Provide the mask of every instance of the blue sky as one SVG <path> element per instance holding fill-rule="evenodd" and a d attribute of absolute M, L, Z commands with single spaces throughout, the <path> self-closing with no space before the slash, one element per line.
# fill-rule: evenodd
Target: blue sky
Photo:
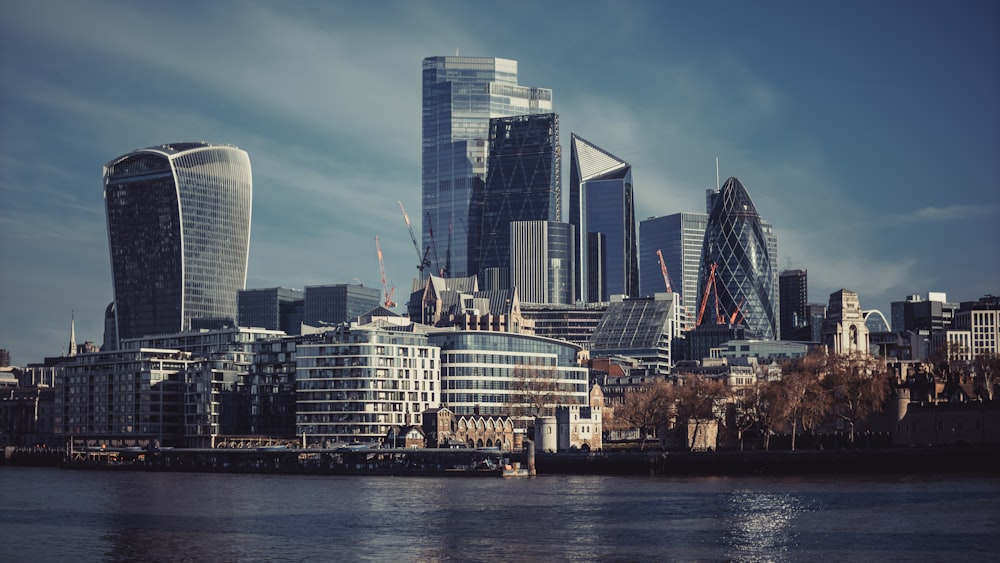
<path fill-rule="evenodd" d="M 113 299 L 102 191 L 102 164 L 130 150 L 166 142 L 193 140 L 234 144 L 249 152 L 255 180 L 248 288 L 354 282 L 380 286 L 374 236 L 380 236 L 389 280 L 405 294 L 417 260 L 396 202 L 400 199 L 417 222 L 420 214 L 420 71 L 422 57 L 456 53 L 518 59 L 520 84 L 552 88 L 566 153 L 572 131 L 633 164 L 638 218 L 704 209 L 704 190 L 715 185 L 715 158 L 719 157 L 722 177 L 738 176 L 779 237 L 779 266 L 808 269 L 811 301 L 822 302 L 842 286 L 859 293 L 862 307 L 883 309 L 910 294 L 944 290 L 953 302 L 1000 292 L 1000 6 L 994 2 L 727 2 L 258 2 L 43 2 L 0 1 L 0 344 L 19 366 L 65 352 L 73 311 L 79 340 L 102 341 L 104 308 Z"/>

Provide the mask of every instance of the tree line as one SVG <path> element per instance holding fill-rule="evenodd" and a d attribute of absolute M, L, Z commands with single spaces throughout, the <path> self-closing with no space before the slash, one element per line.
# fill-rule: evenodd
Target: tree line
<path fill-rule="evenodd" d="M 850 443 L 854 444 L 857 426 L 871 414 L 882 410 L 892 388 L 884 363 L 877 357 L 862 354 L 836 355 L 815 352 L 803 357 L 783 362 L 781 379 L 769 380 L 757 378 L 749 385 L 731 389 L 723 381 L 700 375 L 678 376 L 675 381 L 657 381 L 625 393 L 623 403 L 614 409 L 613 418 L 604 422 L 607 428 L 639 430 L 640 448 L 645 449 L 647 437 L 665 431 L 686 430 L 685 438 L 694 443 L 703 425 L 718 421 L 737 436 L 742 451 L 747 431 L 758 430 L 763 437 L 763 448 L 769 449 L 771 435 L 778 432 L 790 432 L 793 451 L 799 431 L 812 432 L 826 423 L 843 422 Z"/>

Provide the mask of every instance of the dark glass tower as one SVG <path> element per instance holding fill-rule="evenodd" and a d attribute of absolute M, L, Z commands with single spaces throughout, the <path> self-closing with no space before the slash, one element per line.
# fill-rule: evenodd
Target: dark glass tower
<path fill-rule="evenodd" d="M 810 320 L 808 306 L 807 271 L 803 270 L 793 269 L 782 271 L 779 277 L 780 338 L 787 340 L 808 340 Z"/>
<path fill-rule="evenodd" d="M 189 330 L 193 319 L 234 323 L 237 317 L 237 292 L 245 287 L 249 246 L 252 186 L 250 161 L 246 152 L 236 147 L 203 143 L 176 143 L 137 150 L 113 160 L 104 166 L 104 189 L 114 290 L 117 339 L 124 339 Z"/>
<path fill-rule="evenodd" d="M 577 228 L 578 244 L 578 277 L 574 284 L 577 295 L 588 302 L 608 301 L 611 294 L 620 294 L 637 298 L 639 291 L 639 274 L 631 165 L 573 133 L 571 149 L 569 222 Z M 595 253 L 586 245 L 590 233 L 601 233 L 603 237 L 603 268 L 595 269 L 587 257 Z"/>
<path fill-rule="evenodd" d="M 482 228 L 479 269 L 480 276 L 490 290 L 508 289 L 510 282 L 510 257 L 511 223 L 517 221 L 558 221 L 561 216 L 559 125 L 558 115 L 551 114 L 527 115 L 490 119 L 489 160 L 487 179 L 482 200 Z M 500 286 L 490 283 L 491 279 L 498 281 Z"/>
<path fill-rule="evenodd" d="M 731 176 L 712 200 L 712 207 L 706 230 L 702 253 L 702 263 L 699 276 L 699 310 L 700 324 L 713 323 L 745 325 L 761 339 L 774 339 L 777 334 L 776 291 L 767 235 L 762 227 L 760 217 L 747 191 L 737 178 Z"/>

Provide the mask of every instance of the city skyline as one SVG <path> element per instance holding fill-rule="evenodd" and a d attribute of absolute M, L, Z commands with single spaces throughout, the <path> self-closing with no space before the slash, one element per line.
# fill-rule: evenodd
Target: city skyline
<path fill-rule="evenodd" d="M 778 266 L 809 270 L 809 300 L 820 303 L 841 287 L 857 292 L 863 308 L 883 310 L 909 294 L 943 290 L 951 301 L 972 300 L 996 290 L 1000 269 L 996 248 L 1000 199 L 992 182 L 1000 168 L 999 7 L 984 2 L 954 7 L 930 1 L 898 6 L 849 3 L 825 6 L 776 3 L 768 9 L 728 1 L 705 6 L 636 2 L 626 11 L 611 3 L 586 2 L 572 12 L 534 5 L 531 18 L 512 17 L 485 24 L 477 7 L 440 2 L 437 10 L 411 4 L 354 5 L 245 3 L 236 13 L 222 5 L 199 6 L 198 20 L 141 5 L 44 3 L 0 7 L 0 184 L 7 212 L 0 215 L 0 244 L 6 264 L 0 275 L 0 344 L 19 366 L 63 353 L 75 310 L 77 341 L 101 342 L 105 308 L 113 296 L 100 167 L 116 155 L 159 143 L 193 140 L 238 145 L 253 161 L 255 196 L 247 288 L 362 282 L 380 287 L 374 237 L 381 238 L 388 277 L 400 293 L 415 275 L 416 258 L 395 201 L 420 210 L 420 60 L 460 52 L 519 61 L 519 83 L 551 88 L 564 148 L 574 132 L 633 164 L 637 219 L 702 210 L 705 188 L 715 188 L 715 156 L 721 159 L 722 177 L 739 177 L 780 239 Z M 582 39 L 592 35 L 629 37 L 611 49 Z"/>

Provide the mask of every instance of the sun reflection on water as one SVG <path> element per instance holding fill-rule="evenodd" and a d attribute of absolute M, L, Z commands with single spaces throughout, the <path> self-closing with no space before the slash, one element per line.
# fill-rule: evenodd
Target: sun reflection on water
<path fill-rule="evenodd" d="M 780 561 L 788 558 L 789 549 L 794 547 L 797 541 L 797 535 L 794 531 L 793 521 L 806 509 L 804 503 L 793 495 L 778 493 L 740 489 L 732 492 L 727 499 L 729 531 L 726 536 L 728 540 L 732 558 L 739 561 Z"/>

